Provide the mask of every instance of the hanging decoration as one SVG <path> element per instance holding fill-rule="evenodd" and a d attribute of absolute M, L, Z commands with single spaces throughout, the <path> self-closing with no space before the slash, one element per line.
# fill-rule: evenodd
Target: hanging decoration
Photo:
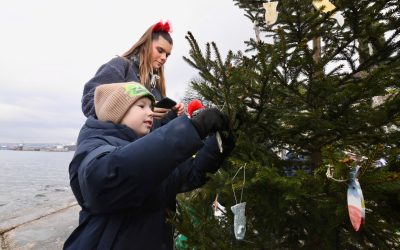
<path fill-rule="evenodd" d="M 258 42 L 260 42 L 261 41 L 260 36 L 260 29 L 259 29 L 257 20 L 254 21 L 254 26 L 253 28 L 255 32 L 256 40 Z"/>
<path fill-rule="evenodd" d="M 246 221 L 245 210 L 246 202 L 242 202 L 243 191 L 245 183 L 245 170 L 246 164 L 240 168 L 239 169 L 236 173 L 232 179 L 232 188 L 236 204 L 230 208 L 234 215 L 234 230 L 235 238 L 238 240 L 243 240 L 245 235 L 246 229 Z M 236 176 L 238 173 L 242 168 L 244 173 L 243 176 L 243 184 L 241 192 L 241 195 L 239 203 L 238 203 L 233 185 L 233 181 Z"/>
<path fill-rule="evenodd" d="M 369 55 L 372 56 L 374 52 L 374 51 L 373 47 L 371 43 L 368 43 L 368 47 Z"/>
<path fill-rule="evenodd" d="M 348 186 L 347 194 L 347 198 L 350 221 L 355 231 L 359 231 L 359 230 L 365 221 L 365 205 L 363 195 L 358 179 L 357 179 L 360 167 L 361 166 L 356 166 L 350 173 L 350 178 Z"/>
<path fill-rule="evenodd" d="M 344 18 L 340 11 L 338 11 L 334 13 L 331 17 L 335 19 L 336 19 L 337 23 L 341 26 L 345 25 L 344 24 Z"/>
<path fill-rule="evenodd" d="M 325 13 L 329 12 L 335 9 L 337 7 L 328 1 L 330 0 L 314 0 L 312 3 L 317 10 L 320 10 Z"/>
<path fill-rule="evenodd" d="M 277 21 L 278 13 L 276 9 L 278 4 L 278 2 L 276 1 L 271 2 L 267 1 L 269 2 L 263 3 L 263 7 L 265 8 L 265 19 L 266 23 L 268 26 L 272 25 Z"/>
<path fill-rule="evenodd" d="M 213 210 L 213 214 L 216 219 L 220 220 L 224 218 L 226 213 L 226 211 L 225 207 L 221 205 L 218 201 L 218 195 L 217 193 L 214 201 L 212 205 Z"/>
<path fill-rule="evenodd" d="M 354 167 L 351 167 L 349 174 L 349 178 L 345 179 L 341 178 L 334 178 L 333 174 L 333 170 L 334 170 L 332 165 L 328 165 L 326 174 L 327 178 L 331 179 L 337 182 L 347 182 L 347 200 L 349 216 L 352 225 L 355 231 L 359 231 L 361 227 L 365 221 L 365 205 L 362 191 L 359 183 L 358 178 L 360 168 L 359 164 Z M 349 165 L 357 160 L 356 155 L 350 152 L 346 152 L 347 157 L 340 162 Z"/>
<path fill-rule="evenodd" d="M 329 0 L 314 0 L 312 3 L 314 7 L 316 10 L 320 10 L 325 13 L 331 12 L 332 11 L 336 9 L 336 6 L 332 4 Z M 341 27 L 344 23 L 344 18 L 341 13 L 340 11 L 336 11 L 335 13 L 331 15 L 331 18 L 337 19 L 336 20 Z"/>

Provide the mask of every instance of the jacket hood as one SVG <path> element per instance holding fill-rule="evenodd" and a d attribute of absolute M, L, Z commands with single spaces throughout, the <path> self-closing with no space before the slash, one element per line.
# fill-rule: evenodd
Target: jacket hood
<path fill-rule="evenodd" d="M 111 122 L 105 122 L 98 120 L 90 115 L 86 121 L 81 130 L 78 137 L 77 143 L 78 145 L 84 140 L 90 137 L 95 137 L 100 134 L 103 136 L 111 136 L 119 138 L 123 140 L 130 141 L 135 140 L 139 138 L 134 131 L 125 125 L 119 124 L 115 124 Z"/>

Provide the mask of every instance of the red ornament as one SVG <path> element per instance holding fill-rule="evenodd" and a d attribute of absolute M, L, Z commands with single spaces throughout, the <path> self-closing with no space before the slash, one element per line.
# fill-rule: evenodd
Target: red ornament
<path fill-rule="evenodd" d="M 205 108 L 205 106 L 198 100 L 192 100 L 188 105 L 187 109 L 188 109 L 189 116 L 192 117 L 193 112 L 197 111 L 197 110 Z"/>

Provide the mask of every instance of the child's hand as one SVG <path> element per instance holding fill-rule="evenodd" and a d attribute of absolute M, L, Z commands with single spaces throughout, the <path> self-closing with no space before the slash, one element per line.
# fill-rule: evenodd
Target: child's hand
<path fill-rule="evenodd" d="M 185 107 L 183 103 L 179 103 L 177 104 L 172 108 L 177 114 L 179 116 L 183 115 L 185 112 Z"/>
<path fill-rule="evenodd" d="M 197 131 L 201 139 L 204 139 L 208 134 L 217 132 L 218 131 L 224 132 L 229 130 L 229 120 L 227 116 L 217 109 L 215 108 L 206 108 L 194 116 L 193 116 L 191 120 L 193 125 Z"/>

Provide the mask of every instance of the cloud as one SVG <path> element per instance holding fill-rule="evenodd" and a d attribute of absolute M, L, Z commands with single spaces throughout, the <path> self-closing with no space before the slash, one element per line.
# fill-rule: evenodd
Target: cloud
<path fill-rule="evenodd" d="M 5 91 L 1 92 L 0 97 L 0 134 L 1 142 L 13 142 L 17 141 L 32 142 L 59 142 L 61 143 L 74 141 L 84 121 L 84 117 L 80 110 L 80 100 L 76 94 L 72 96 L 71 91 L 67 92 L 53 88 L 34 88 L 30 85 L 25 87 L 21 84 L 20 88 L 12 88 L 9 86 L 5 87 Z"/>

